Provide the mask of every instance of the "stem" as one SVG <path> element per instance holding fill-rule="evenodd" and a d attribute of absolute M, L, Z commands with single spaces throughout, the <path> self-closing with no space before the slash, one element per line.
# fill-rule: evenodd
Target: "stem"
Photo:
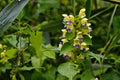
<path fill-rule="evenodd" d="M 73 0 L 73 12 L 75 16 L 76 14 L 75 4 L 75 0 Z"/>
<path fill-rule="evenodd" d="M 113 7 L 114 6 L 111 6 L 107 8 L 108 9 L 103 10 L 98 13 L 95 14 L 88 19 L 91 19 L 95 17 L 98 16 L 103 13 L 107 11 Z"/>
<path fill-rule="evenodd" d="M 116 10 L 118 6 L 118 4 L 115 5 L 112 15 L 111 14 L 111 18 L 108 26 L 107 39 L 108 40 L 109 39 L 109 35 L 110 33 L 111 27 L 113 20 L 114 15 L 115 15 Z"/>

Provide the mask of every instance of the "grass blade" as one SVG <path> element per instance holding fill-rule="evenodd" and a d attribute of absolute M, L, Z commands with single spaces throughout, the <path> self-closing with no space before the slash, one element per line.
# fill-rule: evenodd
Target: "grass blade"
<path fill-rule="evenodd" d="M 6 6 L 0 13 L 0 33 L 3 33 L 6 29 L 7 31 L 8 26 L 12 23 L 19 14 L 20 12 L 28 2 L 30 0 L 23 0 L 17 1 L 19 0 L 14 0 L 14 1 Z"/>

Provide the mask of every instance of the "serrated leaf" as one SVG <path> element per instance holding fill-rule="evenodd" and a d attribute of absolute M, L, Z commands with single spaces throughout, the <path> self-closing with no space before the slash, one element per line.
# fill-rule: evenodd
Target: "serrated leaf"
<path fill-rule="evenodd" d="M 72 78 L 78 73 L 79 73 L 80 70 L 78 69 L 78 65 L 70 62 L 68 62 L 61 64 L 58 68 L 58 72 L 63 75 L 67 77 L 68 78 L 70 79 L 68 80 L 72 80 Z"/>
<path fill-rule="evenodd" d="M 13 22 L 20 12 L 28 2 L 30 0 L 25 0 L 17 1 L 19 0 L 14 0 L 12 3 L 8 4 L 9 5 L 5 7 L 0 13 L 0 33 L 3 33 L 6 29 L 7 31 L 8 26 Z"/>
<path fill-rule="evenodd" d="M 72 43 L 68 42 L 66 43 L 62 46 L 60 54 L 63 54 L 74 49 L 75 49 L 75 48 Z"/>
<path fill-rule="evenodd" d="M 31 32 L 30 36 L 30 40 L 31 44 L 36 50 L 39 49 L 40 49 L 40 45 L 42 44 L 42 32 L 38 32 L 38 30 L 35 34 L 35 32 Z"/>
<path fill-rule="evenodd" d="M 35 32 L 31 32 L 30 37 L 31 47 L 32 45 L 35 49 L 38 57 L 42 58 L 42 56 L 40 48 L 41 45 L 43 40 L 42 39 L 42 32 L 38 32 L 38 30 L 35 34 Z"/>
<path fill-rule="evenodd" d="M 25 38 L 21 37 L 20 36 L 18 41 L 17 39 L 17 35 L 9 35 L 5 36 L 5 37 L 10 44 L 14 47 L 16 47 L 20 49 L 21 47 L 25 47 L 25 46 L 28 42 L 29 41 Z"/>

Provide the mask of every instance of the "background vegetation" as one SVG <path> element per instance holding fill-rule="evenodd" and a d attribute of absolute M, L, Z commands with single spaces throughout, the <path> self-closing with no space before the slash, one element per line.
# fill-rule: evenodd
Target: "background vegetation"
<path fill-rule="evenodd" d="M 103 80 L 120 80 L 120 45 L 120 8 L 118 4 L 117 3 L 109 2 L 101 0 L 30 0 L 28 3 L 9 27 L 5 32 L 0 34 L 0 53 L 1 51 L 0 58 L 0 80 L 94 80 L 98 78 L 98 79 Z M 60 39 L 61 34 L 62 36 L 61 30 L 64 26 L 62 23 L 62 18 L 63 20 L 62 14 L 67 14 L 78 15 L 79 11 L 82 8 L 86 8 L 87 12 L 86 10 L 87 17 L 92 25 L 91 26 L 93 30 L 92 34 L 92 46 L 90 46 L 90 50 L 91 52 L 89 61 L 84 60 L 77 61 L 83 64 L 82 67 L 78 64 L 74 64 L 72 63 L 67 59 L 61 55 L 60 56 L 60 51 L 58 50 L 58 46 Z M 14 0 L 0 0 L 0 11 L 9 4 Z M 0 25 L 5 18 L 2 20 L 3 16 L 0 16 Z M 11 8 L 9 7 L 8 11 Z"/>

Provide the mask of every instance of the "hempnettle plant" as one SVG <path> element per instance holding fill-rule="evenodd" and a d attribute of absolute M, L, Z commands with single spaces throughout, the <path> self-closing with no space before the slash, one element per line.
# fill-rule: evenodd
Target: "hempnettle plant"
<path fill-rule="evenodd" d="M 61 54 L 67 58 L 69 58 L 75 56 L 77 57 L 82 55 L 82 53 L 85 53 L 89 51 L 89 45 L 93 44 L 92 43 L 91 40 L 92 36 L 89 34 L 92 32 L 91 23 L 89 23 L 85 13 L 86 9 L 84 8 L 80 10 L 78 15 L 76 16 L 64 14 L 62 16 L 64 17 L 63 21 L 64 27 L 65 28 L 61 30 L 62 32 L 61 42 L 59 44 L 59 49 L 61 50 Z"/>

